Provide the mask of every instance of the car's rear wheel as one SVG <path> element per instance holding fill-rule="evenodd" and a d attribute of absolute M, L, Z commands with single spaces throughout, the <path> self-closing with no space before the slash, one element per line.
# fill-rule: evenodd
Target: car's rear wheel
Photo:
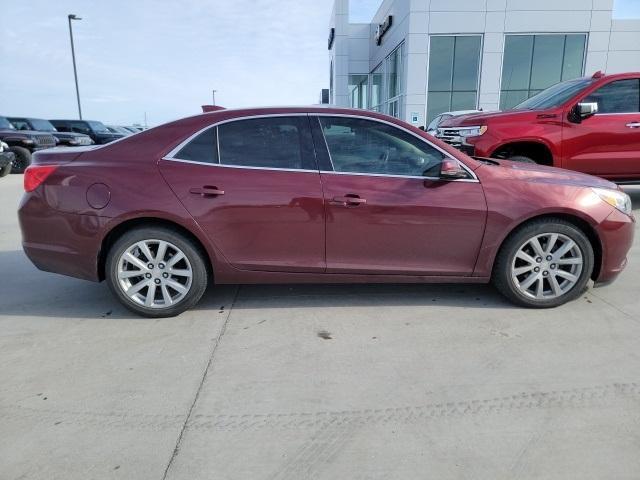
<path fill-rule="evenodd" d="M 525 225 L 517 230 L 506 240 L 497 256 L 493 274 L 493 283 L 500 292 L 514 303 L 529 307 L 544 308 L 558 306 L 579 296 L 584 289 L 592 273 L 594 262 L 593 248 L 587 236 L 576 226 L 561 219 L 541 219 Z"/>
<path fill-rule="evenodd" d="M 136 313 L 148 317 L 168 317 L 177 315 L 192 307 L 199 301 L 207 287 L 208 278 L 205 258 L 193 241 L 174 230 L 163 227 L 146 227 L 134 229 L 126 233 L 115 242 L 108 253 L 106 261 L 106 278 L 111 290 L 126 307 Z"/>
<path fill-rule="evenodd" d="M 32 155 L 30 151 L 23 147 L 15 146 L 8 149 L 15 154 L 15 158 L 12 164 L 11 173 L 23 173 L 26 169 L 31 163 Z"/>

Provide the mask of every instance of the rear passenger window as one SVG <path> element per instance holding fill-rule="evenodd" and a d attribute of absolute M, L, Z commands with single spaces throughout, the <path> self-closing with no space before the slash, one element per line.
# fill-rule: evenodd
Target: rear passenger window
<path fill-rule="evenodd" d="M 640 111 L 640 79 L 630 79 L 626 80 L 620 80 L 609 83 L 598 89 L 587 97 L 583 102 L 594 102 L 598 104 L 598 113 L 635 113 Z"/>
<path fill-rule="evenodd" d="M 211 127 L 198 135 L 183 147 L 175 156 L 175 158 L 185 160 L 198 162 L 216 164 L 218 162 L 216 128 L 217 127 Z"/>
<path fill-rule="evenodd" d="M 308 143 L 305 137 L 308 133 L 308 122 L 306 117 L 269 117 L 262 118 L 232 121 L 218 126 L 220 164 L 225 165 L 270 168 L 295 169 L 316 169 L 313 158 L 305 153 L 305 147 Z"/>

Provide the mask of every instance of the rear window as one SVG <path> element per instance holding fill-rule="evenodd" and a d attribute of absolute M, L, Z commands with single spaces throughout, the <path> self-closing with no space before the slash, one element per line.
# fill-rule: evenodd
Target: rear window
<path fill-rule="evenodd" d="M 199 134 L 182 148 L 175 156 L 175 158 L 185 160 L 213 164 L 218 164 L 216 127 L 212 127 Z"/>

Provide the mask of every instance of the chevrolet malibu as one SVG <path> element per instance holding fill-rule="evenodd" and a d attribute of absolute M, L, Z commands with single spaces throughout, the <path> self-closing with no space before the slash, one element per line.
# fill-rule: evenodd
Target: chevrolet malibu
<path fill-rule="evenodd" d="M 629 197 L 615 185 L 600 178 L 544 166 L 468 156 L 404 122 L 374 112 L 334 108 L 312 107 L 220 110 L 171 122 L 103 146 L 38 152 L 24 179 L 25 192 L 18 210 L 25 253 L 39 269 L 94 281 L 106 280 L 115 297 L 135 313 L 151 317 L 174 316 L 197 304 L 209 284 L 325 282 L 447 282 L 492 283 L 515 304 L 528 307 L 555 307 L 581 295 L 590 279 L 598 285 L 613 281 L 625 266 L 635 227 Z"/>

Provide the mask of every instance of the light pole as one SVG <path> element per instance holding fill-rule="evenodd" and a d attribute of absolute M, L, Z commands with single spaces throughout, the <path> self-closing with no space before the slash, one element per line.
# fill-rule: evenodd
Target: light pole
<path fill-rule="evenodd" d="M 214 105 L 214 107 L 216 103 L 215 102 L 215 94 L 217 90 L 213 89 L 215 90 L 212 90 L 212 105 Z"/>
<path fill-rule="evenodd" d="M 69 14 L 68 17 L 69 30 L 71 46 L 72 57 L 74 74 L 77 100 L 79 119 L 82 120 L 82 115 L 80 99 L 78 81 L 76 64 L 75 57 L 74 42 L 73 38 L 72 25 L 72 20 L 80 20 L 83 18 L 78 17 L 74 14 Z"/>

